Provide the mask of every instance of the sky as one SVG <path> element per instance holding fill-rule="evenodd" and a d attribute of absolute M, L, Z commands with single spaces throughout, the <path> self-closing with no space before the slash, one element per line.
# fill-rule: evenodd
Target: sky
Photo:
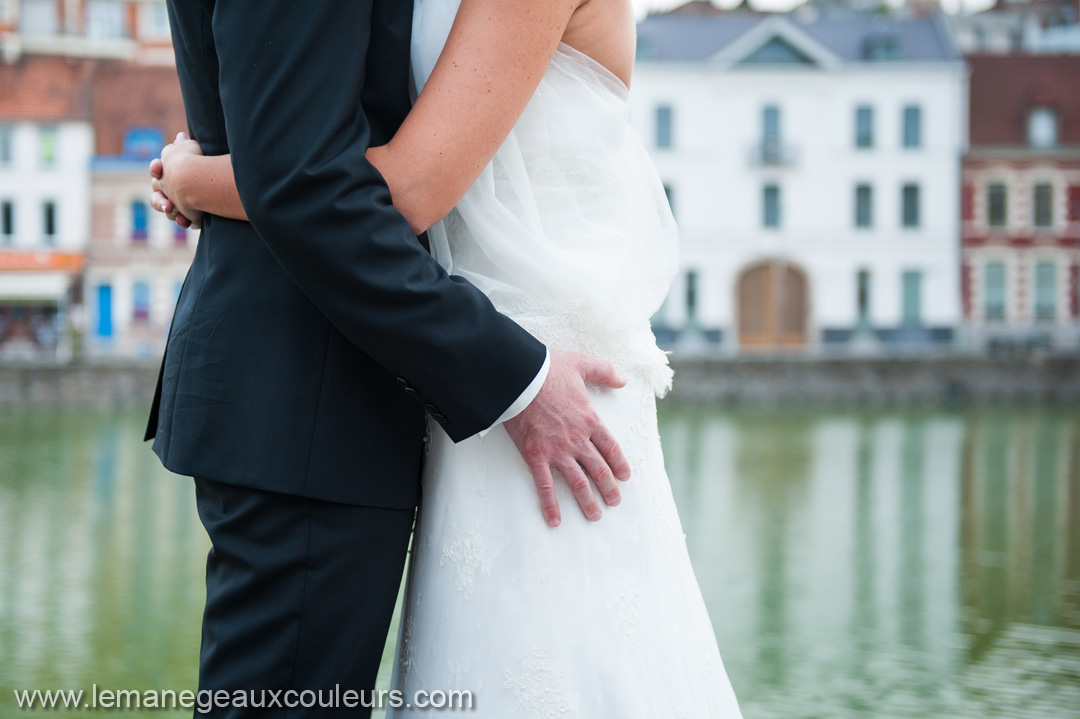
<path fill-rule="evenodd" d="M 962 8 L 964 12 L 975 12 L 985 9 L 993 4 L 993 0 L 940 0 L 942 6 L 946 12 L 955 13 Z M 687 0 L 632 0 L 639 16 L 643 17 L 648 11 L 661 11 L 682 4 Z M 802 0 L 749 0 L 752 7 L 762 10 L 777 11 L 789 10 L 802 2 Z M 736 6 L 740 0 L 713 0 L 717 5 L 724 8 Z M 889 0 L 890 5 L 901 4 L 896 0 Z"/>

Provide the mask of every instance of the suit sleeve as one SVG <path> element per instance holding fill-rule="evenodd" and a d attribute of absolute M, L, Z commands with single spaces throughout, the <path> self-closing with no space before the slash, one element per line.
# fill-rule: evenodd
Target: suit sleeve
<path fill-rule="evenodd" d="M 393 208 L 389 191 L 379 172 L 364 158 L 372 131 L 360 101 L 368 68 L 365 58 L 371 34 L 389 29 L 372 26 L 372 0 L 218 0 L 214 6 L 212 23 L 225 125 L 240 197 L 254 227 L 292 279 L 346 337 L 397 377 L 403 391 L 423 403 L 456 442 L 492 425 L 528 387 L 545 362 L 546 348 L 511 320 L 498 313 L 482 293 L 462 279 L 448 276 L 421 246 L 403 217 Z"/>

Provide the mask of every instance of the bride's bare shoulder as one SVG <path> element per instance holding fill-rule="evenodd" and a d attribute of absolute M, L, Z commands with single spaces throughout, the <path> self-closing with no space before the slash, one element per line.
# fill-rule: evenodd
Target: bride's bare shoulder
<path fill-rule="evenodd" d="M 563 34 L 562 42 L 597 61 L 629 86 L 634 62 L 636 41 L 636 24 L 632 0 L 584 0 L 575 9 Z"/>

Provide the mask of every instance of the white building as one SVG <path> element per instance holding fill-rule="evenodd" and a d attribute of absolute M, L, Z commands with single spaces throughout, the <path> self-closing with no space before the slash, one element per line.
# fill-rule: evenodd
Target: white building
<path fill-rule="evenodd" d="M 740 12 L 688 17 L 674 13 L 646 18 L 639 26 L 639 55 L 632 92 L 632 117 L 668 189 L 681 231 L 681 275 L 655 322 L 663 339 L 665 328 L 715 343 L 726 353 L 786 347 L 814 351 L 891 350 L 949 344 L 960 321 L 959 260 L 960 159 L 966 144 L 966 70 L 941 16 L 899 19 L 859 16 L 802 21 L 791 15 Z"/>
<path fill-rule="evenodd" d="M 93 152 L 93 135 L 90 120 L 78 118 L 66 101 L 61 108 L 33 101 L 17 106 L 0 103 L 0 359 L 64 359 L 71 354 L 68 308 L 78 302 L 79 280 L 89 236 L 90 159 Z"/>

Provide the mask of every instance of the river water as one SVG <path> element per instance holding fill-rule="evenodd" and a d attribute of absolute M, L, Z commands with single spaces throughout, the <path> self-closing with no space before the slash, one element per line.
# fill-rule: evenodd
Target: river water
<path fill-rule="evenodd" d="M 1049 407 L 1008 407 L 945 411 L 760 411 L 664 406 L 660 415 L 665 452 L 689 547 L 728 671 L 748 718 L 860 719 L 1001 717 L 1058 719 L 1080 716 L 1080 411 Z M 165 473 L 141 438 L 141 414 L 32 414 L 0 416 L 0 717 L 15 713 L 14 689 L 195 689 L 206 538 L 194 511 L 191 483 Z M 127 717 L 191 716 L 186 712 L 122 712 Z"/>

